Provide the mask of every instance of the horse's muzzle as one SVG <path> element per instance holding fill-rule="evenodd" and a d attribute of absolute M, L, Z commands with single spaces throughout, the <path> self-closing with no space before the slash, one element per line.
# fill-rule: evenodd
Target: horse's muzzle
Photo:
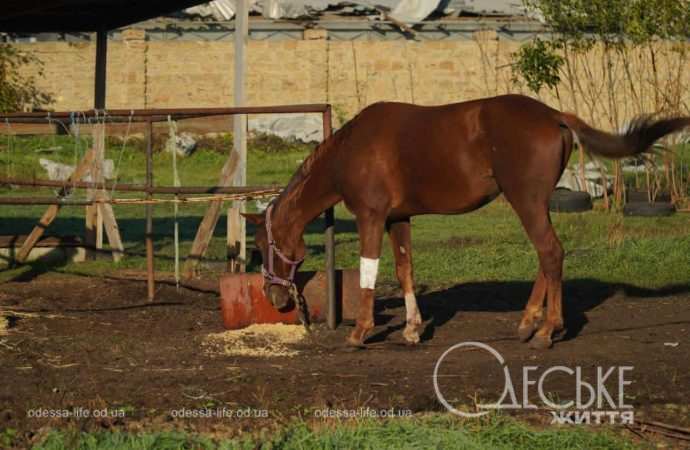
<path fill-rule="evenodd" d="M 290 302 L 290 296 L 289 291 L 286 287 L 279 285 L 273 284 L 268 286 L 266 294 L 268 298 L 272 304 L 277 310 L 281 310 L 285 309 L 289 306 Z"/>

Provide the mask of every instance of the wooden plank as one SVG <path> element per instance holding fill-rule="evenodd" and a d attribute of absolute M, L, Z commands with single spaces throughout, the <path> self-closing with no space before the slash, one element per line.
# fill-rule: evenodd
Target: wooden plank
<path fill-rule="evenodd" d="M 103 230 L 104 222 L 102 212 L 100 205 L 96 205 L 97 209 L 96 210 L 96 249 L 101 250 L 103 249 Z M 104 197 L 97 193 L 96 198 L 101 199 Z"/>
<path fill-rule="evenodd" d="M 93 249 L 101 249 L 103 240 L 102 225 L 102 219 L 98 205 L 93 205 L 85 206 L 85 244 L 87 251 L 87 259 L 95 259 L 97 252 Z M 99 184 L 103 182 L 103 165 L 105 149 L 105 124 L 99 123 L 93 126 L 92 132 L 95 154 L 92 162 L 91 173 L 92 182 Z M 98 198 L 98 189 L 87 189 L 87 199 L 91 200 Z"/>
<path fill-rule="evenodd" d="M 119 230 L 113 209 L 112 204 L 108 203 L 102 203 L 98 205 L 100 213 L 112 253 L 113 260 L 116 262 L 120 261 L 124 253 L 124 248 Z M 106 193 L 105 200 L 108 197 Z"/>
<path fill-rule="evenodd" d="M 96 49 L 94 73 L 94 109 L 99 110 L 105 109 L 106 105 L 107 54 L 108 40 L 107 30 L 101 29 L 96 32 Z M 85 206 L 85 242 L 87 259 L 94 259 L 97 253 L 92 250 L 102 248 L 103 238 L 103 227 L 102 216 L 98 205 Z M 105 125 L 96 123 L 92 130 L 93 139 L 97 154 L 92 173 L 92 181 L 100 183 L 102 174 L 104 149 Z M 89 190 L 86 197 L 90 199 L 96 198 L 95 190 Z"/>
<path fill-rule="evenodd" d="M 95 239 L 95 247 L 98 251 L 103 249 L 103 244 L 104 230 L 107 237 L 112 253 L 113 260 L 117 262 L 122 259 L 124 248 L 112 205 L 108 203 L 101 203 L 95 205 L 87 206 L 87 234 L 91 239 Z M 105 152 L 105 123 L 100 123 L 93 126 L 93 135 L 95 152 L 92 170 L 92 180 L 95 184 L 103 186 L 101 189 L 92 189 L 88 191 L 88 198 L 92 198 L 106 201 L 110 199 L 109 195 L 105 190 L 105 181 L 103 172 Z M 90 243 L 92 246 L 94 242 L 87 242 L 87 249 Z"/>
<path fill-rule="evenodd" d="M 183 276 L 186 278 L 192 278 L 196 267 L 205 253 L 208 247 L 219 218 L 222 204 L 222 201 L 211 201 L 209 206 L 201 223 L 198 229 L 189 255 L 183 267 Z M 238 152 L 233 151 L 222 169 L 218 185 L 225 186 L 229 185 L 232 180 L 239 163 L 239 157 Z"/>
<path fill-rule="evenodd" d="M 30 252 L 36 243 L 53 221 L 59 212 L 61 205 L 50 205 L 47 209 L 37 224 L 24 242 L 16 257 L 16 262 L 23 263 L 27 259 Z M 69 178 L 66 182 L 67 186 L 71 182 L 80 180 L 90 169 L 96 152 L 92 149 L 86 152 L 86 153 Z M 63 198 L 68 192 L 69 188 L 62 188 L 57 195 Z"/>
<path fill-rule="evenodd" d="M 234 102 L 236 107 L 245 106 L 246 98 L 246 77 L 247 49 L 249 22 L 249 7 L 248 0 L 241 0 L 236 2 L 237 10 L 235 16 L 235 38 L 234 43 L 235 47 L 234 64 Z M 247 120 L 247 115 L 236 115 L 234 122 L 234 150 L 239 153 L 239 166 L 234 177 L 234 186 L 246 186 L 246 164 L 247 144 L 246 140 Z M 239 258 L 242 272 L 246 259 L 246 224 L 244 218 L 238 215 L 239 225 Z M 234 206 L 239 208 L 238 214 L 246 211 L 245 201 L 235 202 Z"/>

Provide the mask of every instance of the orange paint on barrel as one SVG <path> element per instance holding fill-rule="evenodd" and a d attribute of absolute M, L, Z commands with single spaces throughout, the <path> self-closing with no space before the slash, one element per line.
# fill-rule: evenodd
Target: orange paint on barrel
<path fill-rule="evenodd" d="M 293 305 L 286 311 L 277 311 L 263 293 L 264 277 L 259 273 L 239 273 L 237 274 L 225 274 L 220 278 L 221 310 L 224 324 L 226 329 L 237 329 L 259 323 L 274 323 L 299 324 L 298 309 Z M 299 290 L 305 296 L 311 321 L 318 322 L 325 320 L 327 311 L 326 286 L 326 275 L 322 272 L 299 272 L 295 280 Z M 342 302 L 342 318 L 346 320 L 355 318 L 359 291 L 359 276 L 358 271 L 350 270 L 336 272 L 337 286 L 336 294 Z"/>

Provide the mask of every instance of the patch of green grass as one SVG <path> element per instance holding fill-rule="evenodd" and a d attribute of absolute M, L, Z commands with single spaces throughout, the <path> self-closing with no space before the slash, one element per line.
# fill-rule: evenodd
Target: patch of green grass
<path fill-rule="evenodd" d="M 16 429 L 12 428 L 6 428 L 1 430 L 0 431 L 0 448 L 8 448 L 13 445 L 16 439 L 18 434 Z"/>
<path fill-rule="evenodd" d="M 513 419 L 496 417 L 479 421 L 461 421 L 447 415 L 433 415 L 417 418 L 326 423 L 317 426 L 300 421 L 296 421 L 274 435 L 242 439 L 214 441 L 206 437 L 175 432 L 138 434 L 114 433 L 81 433 L 53 432 L 35 449 L 56 450 L 68 448 L 81 450 L 106 449 L 243 449 L 300 450 L 305 449 L 453 449 L 517 449 L 533 450 L 548 449 L 631 449 L 640 448 L 633 443 L 604 430 L 593 430 L 580 427 L 537 429 Z"/>

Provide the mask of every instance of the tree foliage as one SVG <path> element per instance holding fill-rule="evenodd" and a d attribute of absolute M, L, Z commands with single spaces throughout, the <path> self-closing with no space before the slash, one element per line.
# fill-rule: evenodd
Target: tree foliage
<path fill-rule="evenodd" d="M 553 51 L 553 45 L 538 38 L 529 44 L 522 46 L 517 54 L 515 69 L 533 92 L 538 93 L 544 85 L 554 89 L 561 81 L 559 73 L 561 67 L 564 62 L 563 57 Z"/>
<path fill-rule="evenodd" d="M 22 74 L 21 67 L 31 65 L 37 68 L 37 76 L 43 76 L 43 63 L 31 53 L 23 52 L 9 44 L 0 44 L 0 112 L 10 112 L 41 108 L 53 102 L 50 95 L 37 88 L 35 76 Z"/>
<path fill-rule="evenodd" d="M 536 39 L 522 46 L 515 56 L 514 75 L 519 79 L 523 79 L 531 90 L 537 93 L 545 86 L 552 88 L 560 82 L 558 74 L 563 63 L 560 53 L 564 48 L 576 52 L 587 52 L 597 42 L 614 49 L 627 45 L 641 46 L 649 44 L 657 40 L 685 40 L 690 38 L 690 0 L 524 0 L 527 7 L 540 13 L 552 34 L 551 39 L 545 40 Z"/>

